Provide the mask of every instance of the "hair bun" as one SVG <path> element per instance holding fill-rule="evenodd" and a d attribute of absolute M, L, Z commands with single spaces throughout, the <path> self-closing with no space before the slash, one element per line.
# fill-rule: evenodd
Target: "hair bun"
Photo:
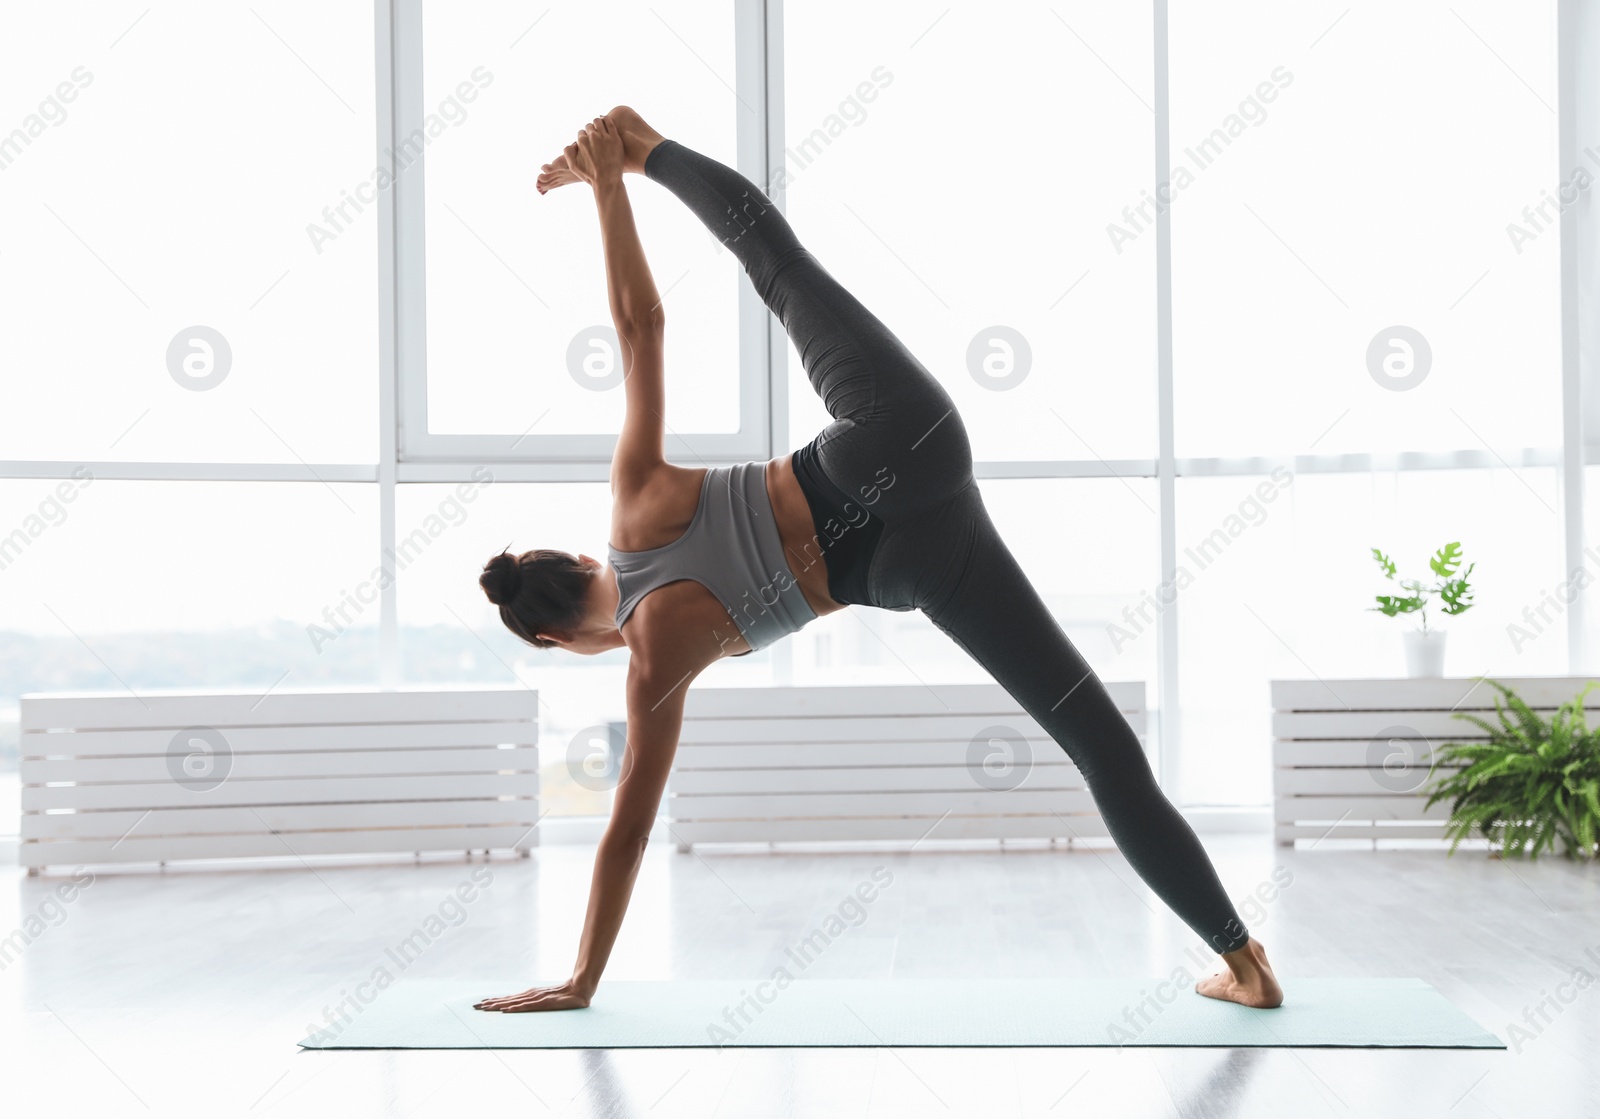
<path fill-rule="evenodd" d="M 521 588 L 522 576 L 518 558 L 507 551 L 495 556 L 486 564 L 479 581 L 490 602 L 497 605 L 506 605 L 516 598 Z"/>

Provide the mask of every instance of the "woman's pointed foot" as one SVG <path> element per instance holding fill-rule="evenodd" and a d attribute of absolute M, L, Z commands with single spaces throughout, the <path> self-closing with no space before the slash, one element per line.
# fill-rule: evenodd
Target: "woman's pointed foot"
<path fill-rule="evenodd" d="M 1195 988 L 1198 994 L 1259 1009 L 1275 1008 L 1282 1004 L 1284 995 L 1259 941 L 1251 938 L 1245 946 L 1233 952 L 1223 954 L 1225 969 L 1198 982 Z"/>
<path fill-rule="evenodd" d="M 583 181 L 571 170 L 564 152 L 550 163 L 541 166 L 541 172 L 536 181 L 536 188 L 541 195 L 557 187 Z"/>

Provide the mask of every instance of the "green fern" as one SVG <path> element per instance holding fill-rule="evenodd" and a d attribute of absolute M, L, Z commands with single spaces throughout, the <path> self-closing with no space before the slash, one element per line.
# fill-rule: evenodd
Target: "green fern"
<path fill-rule="evenodd" d="M 1475 831 L 1505 854 L 1535 858 L 1559 843 L 1566 858 L 1595 857 L 1600 839 L 1600 732 L 1589 729 L 1584 709 L 1585 696 L 1600 686 L 1600 681 L 1589 681 L 1573 699 L 1561 705 L 1547 723 L 1512 688 L 1495 681 L 1486 681 L 1500 693 L 1495 699 L 1496 724 L 1464 711 L 1453 716 L 1478 727 L 1489 737 L 1487 742 L 1449 743 L 1440 748 L 1437 760 L 1442 766 L 1464 763 L 1460 769 L 1441 768 L 1429 792 L 1428 806 L 1451 797 L 1452 807 L 1446 830 L 1451 854 Z"/>

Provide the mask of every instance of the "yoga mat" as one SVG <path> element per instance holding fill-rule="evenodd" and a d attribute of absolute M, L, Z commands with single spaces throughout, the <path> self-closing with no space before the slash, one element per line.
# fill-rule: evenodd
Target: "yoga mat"
<path fill-rule="evenodd" d="M 453 980 L 408 980 L 374 993 L 369 1003 L 346 1000 L 344 1016 L 298 1043 L 305 1048 L 332 1049 L 803 1047 L 990 1047 L 1077 1046 L 1506 1048 L 1502 1043 L 1419 978 L 1306 978 L 1285 980 L 1286 1005 L 1260 1012 L 1202 997 L 1159 979 L 793 981 L 780 990 L 772 981 L 605 981 L 590 1008 L 514 1015 L 473 1010 L 479 998 L 516 990 L 516 983 Z"/>

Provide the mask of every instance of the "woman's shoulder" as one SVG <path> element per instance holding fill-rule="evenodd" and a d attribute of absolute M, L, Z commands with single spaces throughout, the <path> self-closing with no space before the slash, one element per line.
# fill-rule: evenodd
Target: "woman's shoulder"
<path fill-rule="evenodd" d="M 623 552 L 642 551 L 663 546 L 682 536 L 695 517 L 709 470 L 703 467 L 689 468 L 663 463 L 652 471 L 623 485 L 612 484 L 611 547 Z"/>
<path fill-rule="evenodd" d="M 623 631 L 624 640 L 634 655 L 644 655 L 654 663 L 669 662 L 680 675 L 687 668 L 701 668 L 724 656 L 740 655 L 750 651 L 750 646 L 723 605 L 706 586 L 691 578 L 678 578 L 655 588 L 638 603 Z"/>

